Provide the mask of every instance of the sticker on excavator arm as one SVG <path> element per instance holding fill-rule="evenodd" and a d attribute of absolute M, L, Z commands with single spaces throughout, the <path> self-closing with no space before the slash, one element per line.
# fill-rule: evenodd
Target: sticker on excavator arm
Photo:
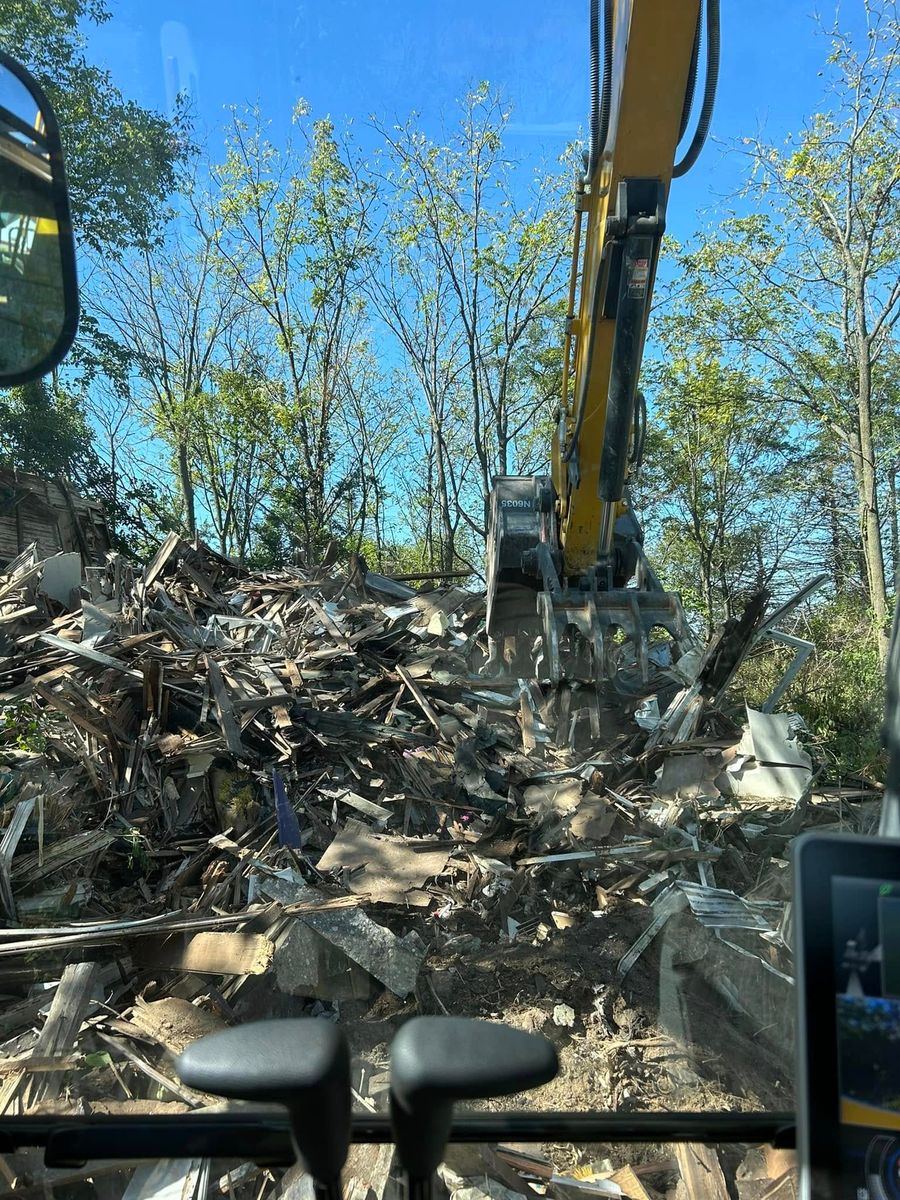
<path fill-rule="evenodd" d="M 650 271 L 650 260 L 646 258 L 634 259 L 633 266 L 630 271 L 628 283 L 628 297 L 634 299 L 642 298 L 647 290 Z"/>

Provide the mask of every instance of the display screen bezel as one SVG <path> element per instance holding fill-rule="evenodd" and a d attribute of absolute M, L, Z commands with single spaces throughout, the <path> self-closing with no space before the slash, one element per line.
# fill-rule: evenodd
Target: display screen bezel
<path fill-rule="evenodd" d="M 834 936 L 834 903 L 833 884 L 834 878 L 900 882 L 900 840 L 865 836 L 809 833 L 799 837 L 794 846 L 794 913 L 797 1014 L 797 1064 L 796 1079 L 798 1142 L 805 1181 L 804 1194 L 827 1200 L 839 1200 L 842 1196 L 843 1143 L 840 1113 L 839 1049 L 837 1014 L 838 985 Z"/>

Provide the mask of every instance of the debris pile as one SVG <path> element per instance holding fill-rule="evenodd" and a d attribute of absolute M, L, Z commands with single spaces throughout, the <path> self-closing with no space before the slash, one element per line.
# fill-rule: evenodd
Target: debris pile
<path fill-rule="evenodd" d="M 790 962 L 787 845 L 800 826 L 870 820 L 876 792 L 814 791 L 812 766 L 789 716 L 750 711 L 745 724 L 729 717 L 720 700 L 763 617 L 764 602 L 720 632 L 689 669 L 661 671 L 656 699 L 623 699 L 602 689 L 479 675 L 485 656 L 483 598 L 456 587 L 420 592 L 364 568 L 246 572 L 210 549 L 170 535 L 144 569 L 116 556 L 83 572 L 77 553 L 39 561 L 32 547 L 7 566 L 0 590 L 0 1114 L 174 1113 L 207 1109 L 216 1102 L 179 1084 L 171 1061 L 193 1038 L 243 1019 L 310 1013 L 344 1022 L 357 1056 L 356 1103 L 372 1112 L 386 1110 L 387 1050 L 395 1023 L 418 1011 L 485 1016 L 544 1031 L 559 1043 L 562 1078 L 520 1103 L 547 1108 L 785 1107 L 790 1105 Z M 449 1191 L 469 1196 L 468 1175 L 448 1164 Z M 623 1195 L 612 1168 L 602 1195 Z M 507 1164 L 504 1187 L 522 1178 Z"/>

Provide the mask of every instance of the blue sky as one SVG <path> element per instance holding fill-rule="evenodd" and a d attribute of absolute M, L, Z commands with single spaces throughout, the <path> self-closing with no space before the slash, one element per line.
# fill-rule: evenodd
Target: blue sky
<path fill-rule="evenodd" d="M 471 84 L 485 78 L 503 87 L 514 108 L 509 138 L 510 154 L 524 162 L 553 158 L 584 126 L 587 108 L 588 0 L 391 0 L 155 0 L 109 0 L 114 19 L 90 33 L 90 56 L 108 66 L 127 96 L 166 111 L 179 87 L 189 87 L 213 153 L 220 144 L 225 105 L 259 101 L 276 128 L 286 127 L 294 101 L 301 95 L 311 103 L 314 114 L 355 121 L 363 145 L 369 137 L 364 124 L 371 112 L 390 120 L 416 110 L 435 132 L 453 119 L 453 102 Z M 823 80 L 817 77 L 828 47 L 816 34 L 811 0 L 722 0 L 722 65 L 713 136 L 724 143 L 761 132 L 778 141 L 819 105 Z M 739 162 L 711 144 L 691 173 L 674 184 L 667 228 L 682 241 L 739 182 Z M 842 22 L 850 28 L 862 25 L 862 0 L 844 0 Z M 820 10 L 828 22 L 835 8 L 826 0 Z"/>

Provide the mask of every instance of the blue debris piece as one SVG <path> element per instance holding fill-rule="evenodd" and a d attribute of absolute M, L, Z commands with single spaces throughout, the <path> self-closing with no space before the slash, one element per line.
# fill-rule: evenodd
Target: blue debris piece
<path fill-rule="evenodd" d="M 302 848 L 300 829 L 296 813 L 288 799 L 282 777 L 278 769 L 274 767 L 272 775 L 279 841 L 284 846 L 299 850 Z"/>

